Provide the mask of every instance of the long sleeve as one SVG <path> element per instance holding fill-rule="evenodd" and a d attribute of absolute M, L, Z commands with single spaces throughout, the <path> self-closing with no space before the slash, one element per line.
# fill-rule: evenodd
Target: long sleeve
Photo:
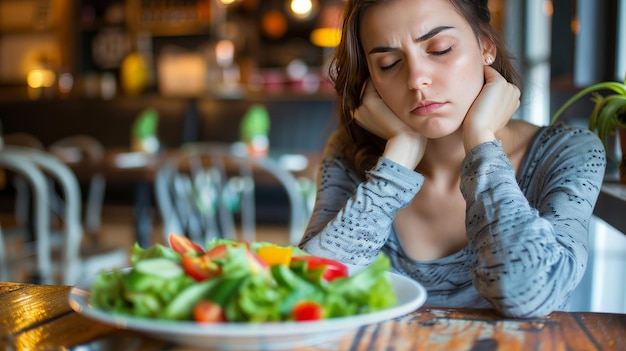
<path fill-rule="evenodd" d="M 567 305 L 570 295 L 583 276 L 587 261 L 588 227 L 602 182 L 606 163 L 604 149 L 595 135 L 585 130 L 561 128 L 542 136 L 543 140 L 533 144 L 528 153 L 530 161 L 524 163 L 529 170 L 519 170 L 524 176 L 518 182 L 513 168 L 498 142 L 485 143 L 474 148 L 464 160 L 461 171 L 461 190 L 467 203 L 466 212 L 467 238 L 476 258 L 472 272 L 473 284 L 480 294 L 503 314 L 518 317 L 542 316 Z"/>
<path fill-rule="evenodd" d="M 419 174 L 403 167 L 388 159 L 381 158 L 373 169 L 366 173 L 366 179 L 361 179 L 341 156 L 336 151 L 337 146 L 332 144 L 325 152 L 324 159 L 318 177 L 318 191 L 315 206 L 305 234 L 300 244 L 301 248 L 313 254 L 333 258 L 349 264 L 364 265 L 371 263 L 387 240 L 393 221 L 398 210 L 408 205 L 422 185 L 424 178 Z"/>

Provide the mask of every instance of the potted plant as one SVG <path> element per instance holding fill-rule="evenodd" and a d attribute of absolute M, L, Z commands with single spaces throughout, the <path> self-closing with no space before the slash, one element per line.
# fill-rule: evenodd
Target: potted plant
<path fill-rule="evenodd" d="M 601 140 L 607 153 L 607 159 L 614 163 L 618 163 L 613 156 L 608 147 L 609 136 L 614 134 L 618 130 L 621 149 L 621 159 L 618 165 L 619 167 L 620 183 L 626 183 L 626 77 L 624 82 L 612 81 L 607 81 L 594 84 L 583 89 L 569 99 L 556 111 L 551 120 L 553 124 L 561 114 L 571 105 L 576 101 L 585 96 L 591 93 L 591 99 L 595 105 L 591 113 L 588 124 L 589 130 L 594 131 Z M 606 94 L 599 94 L 602 90 Z"/>

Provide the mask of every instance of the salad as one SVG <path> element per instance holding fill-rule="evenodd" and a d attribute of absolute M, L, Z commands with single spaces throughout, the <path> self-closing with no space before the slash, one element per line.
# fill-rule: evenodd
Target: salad
<path fill-rule="evenodd" d="M 266 242 L 249 242 L 226 239 L 213 239 L 204 248 L 181 235 L 170 234 L 169 247 L 159 244 L 145 250 L 136 243 L 131 252 L 132 267 L 100 273 L 92 284 L 89 303 L 95 307 L 114 313 L 149 318 L 169 320 L 192 320 L 202 323 L 227 322 L 265 322 L 317 320 L 362 314 L 392 307 L 396 302 L 396 295 L 387 273 L 391 266 L 388 257 L 381 253 L 371 265 L 351 275 L 345 265 L 335 260 L 311 255 L 296 247 L 278 245 Z"/>

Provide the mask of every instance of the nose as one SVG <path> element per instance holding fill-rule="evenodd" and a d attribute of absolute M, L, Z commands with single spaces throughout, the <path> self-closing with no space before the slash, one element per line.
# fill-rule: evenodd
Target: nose
<path fill-rule="evenodd" d="M 407 82 L 409 90 L 419 90 L 427 87 L 431 85 L 432 81 L 432 71 L 430 66 L 427 61 L 427 60 L 416 57 L 407 58 L 408 62 L 408 82 Z"/>

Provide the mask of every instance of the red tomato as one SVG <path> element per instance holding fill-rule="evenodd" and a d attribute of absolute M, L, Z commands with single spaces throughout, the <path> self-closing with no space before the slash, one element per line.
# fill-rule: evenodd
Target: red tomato
<path fill-rule="evenodd" d="M 324 311 L 323 306 L 316 302 L 310 301 L 303 301 L 295 304 L 292 313 L 293 317 L 295 321 L 305 321 L 320 320 L 324 318 Z"/>
<path fill-rule="evenodd" d="M 222 258 L 227 256 L 227 246 L 233 247 L 237 247 L 244 246 L 250 251 L 250 246 L 248 242 L 244 241 L 235 241 L 231 242 L 219 244 L 209 249 L 205 254 L 209 256 L 213 259 Z"/>
<path fill-rule="evenodd" d="M 269 265 L 258 256 L 255 252 L 250 249 L 250 245 L 246 242 L 242 241 L 241 242 L 220 244 L 213 247 L 208 251 L 202 255 L 202 261 L 208 262 L 222 258 L 228 256 L 228 247 L 236 247 L 245 246 L 246 258 L 248 261 L 248 265 L 253 274 L 264 272 L 269 270 Z M 190 273 L 187 274 L 191 275 Z"/>
<path fill-rule="evenodd" d="M 210 258 L 204 256 L 182 255 L 182 261 L 183 267 L 186 273 L 197 281 L 203 281 L 215 277 L 221 273 L 221 268 L 216 263 L 212 262 Z"/>
<path fill-rule="evenodd" d="M 221 306 L 211 301 L 207 300 L 202 300 L 196 304 L 193 310 L 193 317 L 196 322 L 203 323 L 208 323 L 225 322 L 226 318 L 224 310 Z"/>
<path fill-rule="evenodd" d="M 193 242 L 188 238 L 184 236 L 177 234 L 171 233 L 168 239 L 170 248 L 171 248 L 178 253 L 182 255 L 189 253 L 204 253 L 204 249 L 199 245 Z"/>
<path fill-rule="evenodd" d="M 207 251 L 204 255 L 205 256 L 212 260 L 217 259 L 223 258 L 227 256 L 227 248 L 228 246 L 235 247 L 238 245 L 234 244 L 220 244 L 213 247 Z"/>
<path fill-rule="evenodd" d="M 306 262 L 308 269 L 312 270 L 321 268 L 325 268 L 322 278 L 327 281 L 331 281 L 338 278 L 348 277 L 348 270 L 347 266 L 340 262 L 332 259 L 323 257 L 315 256 L 292 256 L 292 262 Z"/>
<path fill-rule="evenodd" d="M 223 258 L 227 256 L 228 252 L 228 246 L 235 247 L 241 246 L 245 246 L 246 250 L 247 259 L 250 267 L 253 273 L 257 273 L 262 271 L 266 271 L 269 269 L 269 265 L 263 260 L 254 252 L 250 248 L 249 244 L 245 242 L 239 242 L 237 243 L 226 243 L 217 245 L 206 252 L 203 256 L 211 260 Z"/>

